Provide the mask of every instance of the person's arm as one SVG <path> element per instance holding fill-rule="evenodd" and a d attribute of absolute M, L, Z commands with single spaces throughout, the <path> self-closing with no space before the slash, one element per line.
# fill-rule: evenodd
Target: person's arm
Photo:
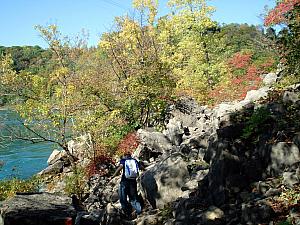
<path fill-rule="evenodd" d="M 119 174 L 123 167 L 123 166 L 124 165 L 120 164 L 113 175 L 112 175 L 111 179 L 112 179 L 117 175 Z"/>
<path fill-rule="evenodd" d="M 138 163 L 139 168 L 141 171 L 145 171 L 145 166 L 143 162 L 141 161 L 137 161 Z"/>

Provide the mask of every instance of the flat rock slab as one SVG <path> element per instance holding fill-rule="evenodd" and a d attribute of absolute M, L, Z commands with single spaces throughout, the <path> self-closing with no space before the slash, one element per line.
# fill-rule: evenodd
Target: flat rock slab
<path fill-rule="evenodd" d="M 76 216 L 76 211 L 72 204 L 72 199 L 68 197 L 47 193 L 36 193 L 34 194 L 21 194 L 0 203 L 1 216 L 0 217 L 0 225 L 54 225 L 71 225 L 74 223 Z"/>

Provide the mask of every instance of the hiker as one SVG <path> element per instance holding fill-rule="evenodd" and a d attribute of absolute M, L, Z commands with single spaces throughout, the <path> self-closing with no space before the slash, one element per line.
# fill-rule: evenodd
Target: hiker
<path fill-rule="evenodd" d="M 122 175 L 119 188 L 119 197 L 122 209 L 126 215 L 133 217 L 136 212 L 137 215 L 141 213 L 141 205 L 139 201 L 138 202 L 137 183 L 136 178 L 138 177 L 140 164 L 136 159 L 132 158 L 130 153 L 126 153 L 122 159 L 120 161 L 119 165 L 117 169 L 113 175 L 110 180 L 118 174 L 122 169 Z M 131 207 L 127 199 L 128 196 L 131 204 Z M 135 211 L 131 211 L 133 207 Z"/>

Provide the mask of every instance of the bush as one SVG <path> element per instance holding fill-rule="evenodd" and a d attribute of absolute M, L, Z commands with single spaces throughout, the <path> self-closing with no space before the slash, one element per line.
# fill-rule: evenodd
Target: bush
<path fill-rule="evenodd" d="M 100 152 L 102 153 L 98 153 L 95 157 L 89 164 L 86 169 L 86 170 L 88 177 L 90 177 L 95 174 L 99 174 L 101 176 L 105 176 L 109 174 L 110 174 L 111 171 L 115 164 L 115 161 L 111 156 L 104 152 Z"/>
<path fill-rule="evenodd" d="M 8 198 L 12 197 L 17 193 L 36 192 L 38 192 L 40 187 L 41 181 L 38 177 L 32 177 L 32 178 L 25 180 L 18 179 L 16 178 L 9 180 L 4 180 L 0 181 L 0 201 L 2 201 Z"/>
<path fill-rule="evenodd" d="M 121 141 L 118 146 L 117 151 L 117 155 L 121 156 L 125 154 L 125 153 L 129 153 L 132 154 L 138 146 L 139 144 L 139 140 L 137 135 L 136 132 L 130 132 L 132 133 L 128 133 Z"/>
<path fill-rule="evenodd" d="M 69 196 L 74 195 L 76 195 L 79 199 L 83 199 L 84 194 L 87 181 L 86 173 L 82 167 L 74 166 L 73 169 L 73 173 L 65 178 L 66 185 L 65 187 L 65 191 Z"/>
<path fill-rule="evenodd" d="M 270 113 L 266 108 L 260 107 L 262 108 L 259 108 L 254 112 L 246 123 L 246 127 L 243 129 L 242 138 L 247 139 L 253 135 L 258 133 L 263 129 L 264 125 L 264 124 L 270 117 Z"/>

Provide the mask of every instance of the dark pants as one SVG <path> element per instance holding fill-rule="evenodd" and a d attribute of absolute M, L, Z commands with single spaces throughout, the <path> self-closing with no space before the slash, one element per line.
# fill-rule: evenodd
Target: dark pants
<path fill-rule="evenodd" d="M 137 183 L 135 179 L 131 179 L 133 180 L 122 180 L 120 183 L 119 192 L 119 196 L 121 205 L 124 212 L 129 215 L 132 211 L 132 207 L 135 209 L 137 214 L 140 214 L 141 212 L 141 206 L 139 202 L 138 201 L 137 187 Z M 127 199 L 128 196 L 130 201 L 131 205 L 129 203 Z"/>

